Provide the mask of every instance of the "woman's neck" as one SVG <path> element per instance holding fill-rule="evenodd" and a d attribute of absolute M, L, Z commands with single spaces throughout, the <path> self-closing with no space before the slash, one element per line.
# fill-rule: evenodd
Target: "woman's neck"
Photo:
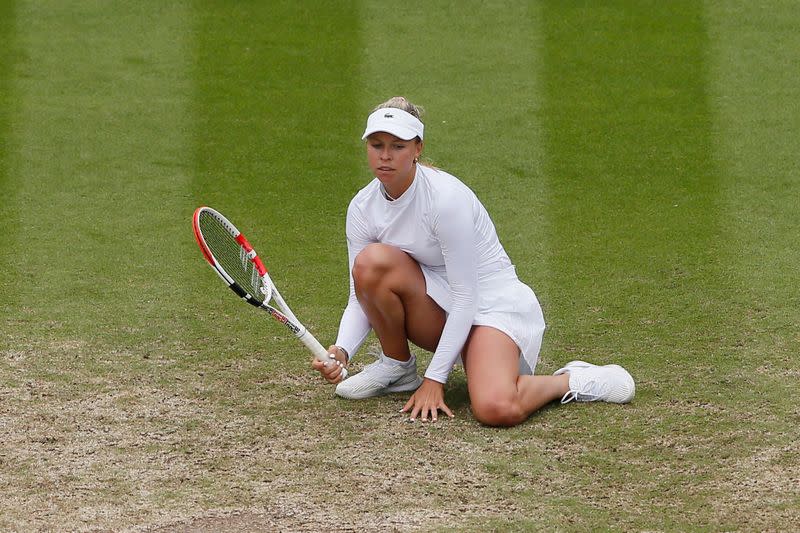
<path fill-rule="evenodd" d="M 417 164 L 412 165 L 412 169 L 408 178 L 404 180 L 402 184 L 397 184 L 393 187 L 388 187 L 382 184 L 382 191 L 386 199 L 390 201 L 397 200 L 406 192 L 413 182 L 416 174 Z"/>

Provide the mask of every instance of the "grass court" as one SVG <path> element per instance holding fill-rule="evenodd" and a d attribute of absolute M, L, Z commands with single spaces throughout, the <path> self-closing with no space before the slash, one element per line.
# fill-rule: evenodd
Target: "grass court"
<path fill-rule="evenodd" d="M 587 531 L 790 531 L 800 520 L 799 382 L 800 374 L 800 148 L 800 14 L 794 1 L 558 2 L 460 1 L 388 3 L 372 0 L 291 2 L 0 0 L 0 530 L 141 531 Z M 548 325 L 537 373 L 552 372 L 571 359 L 621 363 L 637 379 L 637 397 L 630 405 L 585 404 L 548 407 L 515 429 L 482 428 L 470 414 L 463 371 L 454 371 L 446 391 L 456 419 L 408 425 L 398 413 L 405 395 L 356 402 L 341 401 L 308 367 L 309 355 L 281 327 L 232 299 L 200 256 L 189 225 L 193 208 L 208 204 L 229 216 L 267 256 L 268 267 L 295 312 L 326 346 L 333 341 L 347 294 L 344 216 L 348 201 L 370 178 L 360 137 L 371 107 L 396 94 L 426 107 L 426 158 L 471 186 L 487 207 L 519 274 L 538 294 Z M 372 361 L 363 348 L 354 368 Z"/>

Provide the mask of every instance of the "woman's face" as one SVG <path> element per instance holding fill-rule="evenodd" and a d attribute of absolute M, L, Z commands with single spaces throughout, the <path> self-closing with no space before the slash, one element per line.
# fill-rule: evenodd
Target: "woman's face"
<path fill-rule="evenodd" d="M 373 173 L 390 192 L 403 193 L 413 179 L 415 167 L 415 163 L 422 151 L 423 143 L 415 139 L 405 141 L 387 132 L 376 132 L 368 137 L 366 142 L 367 148 L 368 162 Z"/>

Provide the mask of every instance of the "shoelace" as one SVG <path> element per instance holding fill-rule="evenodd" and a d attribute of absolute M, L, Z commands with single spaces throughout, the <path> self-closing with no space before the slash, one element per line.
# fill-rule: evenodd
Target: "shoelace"
<path fill-rule="evenodd" d="M 562 404 L 566 404 L 576 399 L 578 394 L 577 391 L 569 390 L 562 398 L 560 403 Z"/>
<path fill-rule="evenodd" d="M 593 388 L 592 385 L 596 385 L 598 382 L 594 380 L 584 383 L 584 391 L 573 390 L 569 390 L 561 399 L 561 404 L 565 404 L 574 401 L 595 401 L 602 398 L 606 392 L 607 384 L 603 383 L 600 384 L 601 394 L 593 394 L 585 391 L 585 390 Z"/>

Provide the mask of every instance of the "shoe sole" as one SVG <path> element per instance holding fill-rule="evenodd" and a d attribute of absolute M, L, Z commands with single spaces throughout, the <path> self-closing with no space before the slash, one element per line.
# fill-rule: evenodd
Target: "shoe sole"
<path fill-rule="evenodd" d="M 406 384 L 397 385 L 393 385 L 386 388 L 386 393 L 404 392 L 415 391 L 422 383 L 422 377 L 417 376 L 413 381 Z"/>
<path fill-rule="evenodd" d="M 407 392 L 416 390 L 422 384 L 422 379 L 417 375 L 414 380 L 408 383 L 394 385 L 378 390 L 377 392 L 366 394 L 351 393 L 350 391 L 340 390 L 338 386 L 335 391 L 336 395 L 346 399 L 355 400 L 381 396 L 392 393 L 401 392 Z"/>

